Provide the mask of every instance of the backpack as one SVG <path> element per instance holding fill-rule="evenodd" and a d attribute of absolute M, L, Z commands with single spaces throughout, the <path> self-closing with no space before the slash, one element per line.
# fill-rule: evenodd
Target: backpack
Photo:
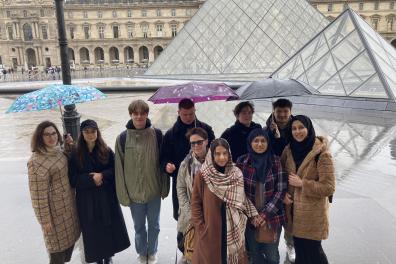
<path fill-rule="evenodd" d="M 161 180 L 161 195 L 162 199 L 166 198 L 169 194 L 170 188 L 170 179 L 169 175 L 162 173 L 160 178 Z M 153 128 L 155 132 L 157 143 L 159 153 L 161 152 L 161 148 L 162 142 L 161 143 L 162 136 L 161 131 L 158 129 Z M 126 130 L 120 134 L 120 143 L 122 151 L 125 153 L 125 149 L 127 133 L 127 130 Z"/>

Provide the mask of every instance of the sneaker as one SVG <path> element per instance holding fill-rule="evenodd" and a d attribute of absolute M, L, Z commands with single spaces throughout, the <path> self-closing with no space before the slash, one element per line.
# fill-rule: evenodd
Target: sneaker
<path fill-rule="evenodd" d="M 295 256 L 296 258 L 295 251 L 295 250 L 293 246 L 287 246 L 287 257 L 290 262 L 293 263 L 295 262 Z"/>
<path fill-rule="evenodd" d="M 138 259 L 138 263 L 143 264 L 147 264 L 147 256 L 143 255 L 139 255 L 137 259 Z"/>
<path fill-rule="evenodd" d="M 154 255 L 150 255 L 148 258 L 148 263 L 151 264 L 156 264 L 157 262 L 157 257 L 155 253 Z"/>

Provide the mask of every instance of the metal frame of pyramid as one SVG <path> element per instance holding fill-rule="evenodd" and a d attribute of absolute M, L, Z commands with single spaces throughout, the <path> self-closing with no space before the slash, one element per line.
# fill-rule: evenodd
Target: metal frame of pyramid
<path fill-rule="evenodd" d="M 201 75 L 217 76 L 224 75 L 245 76 L 246 74 L 267 76 L 314 36 L 319 31 L 326 26 L 329 22 L 320 12 L 304 0 L 207 0 L 203 5 L 150 67 L 144 75 L 169 75 L 173 76 L 182 75 L 192 76 Z"/>
<path fill-rule="evenodd" d="M 345 97 L 386 99 L 396 101 L 396 50 L 362 19 L 356 12 L 348 8 L 291 57 L 270 76 L 276 78 L 294 78 L 308 83 L 322 95 L 340 96 Z"/>

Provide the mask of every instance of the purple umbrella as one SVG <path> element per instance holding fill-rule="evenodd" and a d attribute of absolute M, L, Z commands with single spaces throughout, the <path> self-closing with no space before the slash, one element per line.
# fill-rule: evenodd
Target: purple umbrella
<path fill-rule="evenodd" d="M 216 100 L 235 100 L 239 98 L 238 96 L 230 87 L 223 83 L 211 83 L 192 82 L 184 84 L 171 86 L 160 87 L 148 100 L 155 104 L 170 103 L 179 103 L 182 99 L 187 98 L 191 99 L 194 102 L 200 102 Z"/>

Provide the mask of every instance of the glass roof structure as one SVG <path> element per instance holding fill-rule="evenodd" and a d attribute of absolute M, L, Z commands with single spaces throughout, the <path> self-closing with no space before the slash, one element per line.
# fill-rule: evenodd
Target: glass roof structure
<path fill-rule="evenodd" d="M 396 50 L 361 18 L 357 13 L 350 9 L 345 10 L 345 11 L 271 75 L 272 77 L 281 79 L 290 78 L 297 79 L 309 84 L 321 94 L 326 95 L 373 98 L 382 98 L 395 100 L 396 90 Z"/>
<path fill-rule="evenodd" d="M 203 5 L 156 60 L 146 73 L 146 75 L 188 75 L 209 74 L 214 75 L 229 74 L 264 73 L 269 74 L 275 70 L 330 22 L 305 0 L 207 0 Z"/>

